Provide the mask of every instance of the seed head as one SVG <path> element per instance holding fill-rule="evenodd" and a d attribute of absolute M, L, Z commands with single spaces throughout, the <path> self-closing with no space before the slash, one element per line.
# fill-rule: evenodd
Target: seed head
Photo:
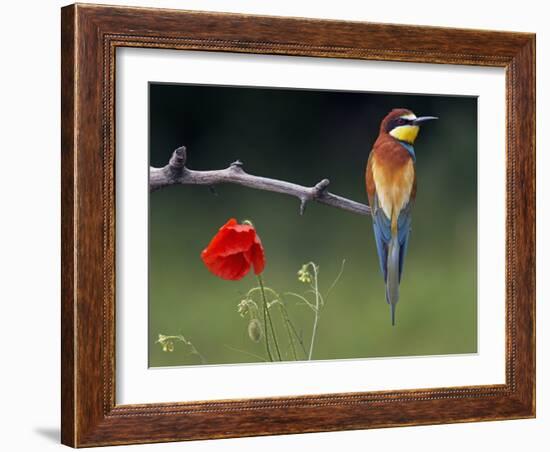
<path fill-rule="evenodd" d="M 255 319 L 250 320 L 249 324 L 248 325 L 248 334 L 250 339 L 254 342 L 258 342 L 261 340 L 262 336 L 262 329 L 259 320 L 254 318 Z"/>
<path fill-rule="evenodd" d="M 309 272 L 307 263 L 306 265 L 305 263 L 297 273 L 298 277 L 298 280 L 303 283 L 311 283 L 312 279 L 311 275 Z"/>

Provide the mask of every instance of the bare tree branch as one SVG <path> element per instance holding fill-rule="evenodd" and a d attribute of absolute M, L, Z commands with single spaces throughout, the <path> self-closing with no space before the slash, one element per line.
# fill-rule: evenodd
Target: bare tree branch
<path fill-rule="evenodd" d="M 179 184 L 186 185 L 205 185 L 211 187 L 218 184 L 229 183 L 245 186 L 250 188 L 284 194 L 296 197 L 300 202 L 300 214 L 303 214 L 307 201 L 314 201 L 362 215 L 370 215 L 371 212 L 369 206 L 328 192 L 329 179 L 323 179 L 311 188 L 284 181 L 251 175 L 244 171 L 242 162 L 238 161 L 234 162 L 227 168 L 219 170 L 199 171 L 189 169 L 185 166 L 187 157 L 186 147 L 182 146 L 175 150 L 168 164 L 162 168 L 151 167 L 149 184 L 151 193 L 166 186 Z"/>

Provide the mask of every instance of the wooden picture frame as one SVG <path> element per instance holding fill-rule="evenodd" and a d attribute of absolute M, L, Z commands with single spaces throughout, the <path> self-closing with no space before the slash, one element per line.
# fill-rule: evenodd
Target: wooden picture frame
<path fill-rule="evenodd" d="M 76 4 L 62 8 L 62 373 L 62 443 L 77 447 L 202 439 L 477 421 L 528 418 L 535 417 L 535 34 L 458 29 L 225 14 Z M 421 389 L 201 402 L 180 402 L 140 405 L 116 405 L 115 400 L 115 122 L 115 50 L 119 47 L 139 47 L 392 61 L 502 67 L 506 69 L 506 384 L 499 385 Z"/>

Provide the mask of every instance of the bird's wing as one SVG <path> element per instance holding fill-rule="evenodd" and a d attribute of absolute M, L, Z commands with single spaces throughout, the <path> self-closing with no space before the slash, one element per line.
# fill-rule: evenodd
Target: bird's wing
<path fill-rule="evenodd" d="M 409 236 L 411 231 L 412 217 L 412 210 L 416 196 L 417 184 L 416 174 L 415 173 L 413 184 L 409 198 L 409 200 L 400 213 L 398 219 L 398 232 L 400 248 L 399 277 L 400 282 L 403 270 L 404 262 L 406 255 L 408 246 Z"/>
<path fill-rule="evenodd" d="M 366 170 L 366 189 L 372 214 L 375 239 L 380 268 L 386 282 L 387 276 L 387 262 L 388 244 L 391 237 L 391 223 L 380 206 L 379 200 L 376 191 L 376 185 L 374 180 L 372 168 L 374 156 L 374 152 L 370 152 Z"/>
<path fill-rule="evenodd" d="M 380 206 L 378 196 L 375 191 L 373 195 L 373 204 L 371 205 L 373 221 L 373 226 L 380 268 L 385 281 L 387 280 L 387 265 L 388 245 L 391 238 L 391 221 L 385 214 L 383 210 Z"/>
<path fill-rule="evenodd" d="M 366 189 L 368 197 L 370 207 L 373 208 L 374 204 L 374 196 L 376 189 L 373 174 L 372 168 L 374 156 L 374 152 L 371 152 L 368 159 L 365 178 L 366 182 Z"/>
<path fill-rule="evenodd" d="M 411 228 L 412 218 L 412 210 L 413 200 L 411 199 L 401 211 L 398 218 L 398 239 L 400 247 L 399 260 L 399 281 L 401 280 L 401 276 L 403 271 L 404 262 L 406 255 Z"/>

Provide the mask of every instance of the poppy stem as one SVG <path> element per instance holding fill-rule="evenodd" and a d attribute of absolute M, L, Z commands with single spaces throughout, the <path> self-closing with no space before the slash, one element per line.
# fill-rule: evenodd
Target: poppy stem
<path fill-rule="evenodd" d="M 272 362 L 274 361 L 271 352 L 269 344 L 269 338 L 267 324 L 267 307 L 265 301 L 262 303 L 263 309 L 263 316 L 264 334 L 266 349 L 266 351 L 269 361 Z"/>
<path fill-rule="evenodd" d="M 257 277 L 261 290 L 264 309 L 264 324 L 266 341 L 266 345 L 271 361 L 273 361 L 269 348 L 268 343 L 268 333 L 267 329 L 266 316 L 269 323 L 275 347 L 279 361 L 282 361 L 281 355 L 277 339 L 276 334 L 267 302 L 263 280 L 260 274 Z"/>
<path fill-rule="evenodd" d="M 262 306 L 263 316 L 264 336 L 266 348 L 266 351 L 269 361 L 272 362 L 274 361 L 270 348 L 269 343 L 269 337 L 267 325 L 267 304 L 264 290 L 263 285 L 261 280 L 258 275 L 258 278 L 262 295 Z"/>

